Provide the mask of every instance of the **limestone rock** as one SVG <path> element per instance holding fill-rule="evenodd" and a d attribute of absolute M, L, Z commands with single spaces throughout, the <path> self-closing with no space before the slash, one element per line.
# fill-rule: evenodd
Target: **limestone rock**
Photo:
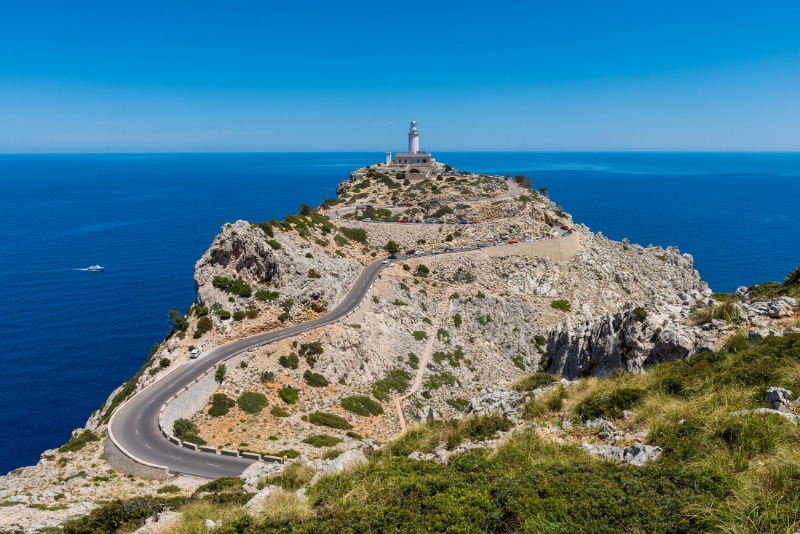
<path fill-rule="evenodd" d="M 312 485 L 316 484 L 321 478 L 334 474 L 338 474 L 368 462 L 367 458 L 360 449 L 350 449 L 331 461 L 323 470 L 317 473 L 312 479 L 310 483 Z"/>
<path fill-rule="evenodd" d="M 245 508 L 249 510 L 256 510 L 260 509 L 266 499 L 275 492 L 280 490 L 281 488 L 277 486 L 271 485 L 261 490 L 255 495 L 245 504 Z"/>
<path fill-rule="evenodd" d="M 177 522 L 181 519 L 182 514 L 174 511 L 165 511 L 148 518 L 143 526 L 136 530 L 133 534 L 157 534 L 167 530 L 173 526 Z"/>
<path fill-rule="evenodd" d="M 791 399 L 793 395 L 791 391 L 780 387 L 771 387 L 767 389 L 765 396 L 764 401 L 775 409 L 781 411 L 788 411 L 788 409 L 791 404 Z"/>
<path fill-rule="evenodd" d="M 661 454 L 662 450 L 660 447 L 648 445 L 633 445 L 622 448 L 614 446 L 600 445 L 594 445 L 584 442 L 580 446 L 591 455 L 600 456 L 613 460 L 637 466 L 641 466 L 648 462 L 656 459 Z"/>

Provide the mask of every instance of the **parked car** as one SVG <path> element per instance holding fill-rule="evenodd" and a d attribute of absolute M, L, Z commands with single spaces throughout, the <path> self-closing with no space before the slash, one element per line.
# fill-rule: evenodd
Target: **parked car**
<path fill-rule="evenodd" d="M 442 220 L 438 220 L 437 219 L 436 224 L 444 224 L 444 221 Z"/>
<path fill-rule="evenodd" d="M 432 254 L 439 254 L 443 252 L 442 250 L 437 249 L 433 249 L 432 252 Z"/>
<path fill-rule="evenodd" d="M 401 223 L 407 223 L 409 222 L 408 219 L 404 218 L 402 219 L 400 219 L 396 222 Z"/>
<path fill-rule="evenodd" d="M 392 204 L 386 204 L 385 207 L 394 207 L 394 205 Z"/>
<path fill-rule="evenodd" d="M 404 252 L 406 253 L 404 254 L 409 255 L 414 255 L 416 252 L 416 250 L 412 249 L 410 249 Z"/>
<path fill-rule="evenodd" d="M 429 201 L 429 204 L 432 205 L 437 205 L 441 204 L 438 202 L 440 201 L 433 200 Z"/>
<path fill-rule="evenodd" d="M 416 252 L 415 250 L 415 255 L 424 255 L 425 252 L 423 251 L 417 250 Z"/>
<path fill-rule="evenodd" d="M 496 241 L 494 244 L 494 246 L 501 246 L 505 245 L 505 242 L 501 241 Z"/>
<path fill-rule="evenodd" d="M 397 255 L 395 254 L 390 254 L 389 259 L 397 259 Z"/>
<path fill-rule="evenodd" d="M 465 225 L 468 224 L 466 220 L 462 220 L 458 223 L 461 225 Z"/>
<path fill-rule="evenodd" d="M 508 244 L 518 244 L 518 241 L 513 239 L 512 239 L 508 241 Z"/>
<path fill-rule="evenodd" d="M 381 262 L 384 264 L 386 264 L 390 263 L 390 260 L 389 259 L 385 259 Z"/>
<path fill-rule="evenodd" d="M 484 243 L 478 243 L 477 247 L 480 248 L 484 248 L 489 246 L 488 244 Z"/>
<path fill-rule="evenodd" d="M 565 231 L 568 231 L 569 229 L 569 227 L 565 225 L 562 225 L 560 228 Z"/>
<path fill-rule="evenodd" d="M 371 222 L 372 220 L 372 219 L 368 217 L 361 220 L 364 222 Z"/>
<path fill-rule="evenodd" d="M 190 355 L 188 356 L 192 359 L 195 359 L 199 357 L 200 352 L 199 350 L 195 348 L 190 351 Z"/>

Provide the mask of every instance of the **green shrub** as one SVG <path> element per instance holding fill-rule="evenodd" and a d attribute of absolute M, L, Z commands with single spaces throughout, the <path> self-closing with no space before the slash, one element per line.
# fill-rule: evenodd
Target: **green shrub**
<path fill-rule="evenodd" d="M 176 509 L 187 501 L 187 499 L 174 497 L 170 498 L 146 496 L 147 497 L 137 497 L 124 501 L 117 499 L 110 501 L 105 501 L 86 515 L 79 518 L 66 521 L 58 532 L 65 534 L 103 534 L 117 532 L 131 532 L 144 524 L 146 519 L 168 508 Z M 38 530 L 45 533 L 45 528 Z"/>
<path fill-rule="evenodd" d="M 456 328 L 460 328 L 463 322 L 462 317 L 460 313 L 456 313 L 453 317 L 454 325 Z"/>
<path fill-rule="evenodd" d="M 321 276 L 317 271 L 317 270 L 313 268 L 308 270 L 308 278 L 314 278 L 312 279 L 321 278 Z"/>
<path fill-rule="evenodd" d="M 267 222 L 261 222 L 256 225 L 257 226 L 262 229 L 266 237 L 274 237 L 274 232 L 272 226 Z"/>
<path fill-rule="evenodd" d="M 366 230 L 358 228 L 354 228 L 340 227 L 339 230 L 344 236 L 353 241 L 363 244 L 367 244 L 367 234 Z"/>
<path fill-rule="evenodd" d="M 311 445 L 315 447 L 329 447 L 334 446 L 342 442 L 343 440 L 339 438 L 332 436 L 324 434 L 310 436 L 302 440 L 303 442 Z"/>
<path fill-rule="evenodd" d="M 647 316 L 647 312 L 644 308 L 640 307 L 635 307 L 633 310 L 634 319 L 638 322 L 644 322 Z"/>
<path fill-rule="evenodd" d="M 255 392 L 243 392 L 236 401 L 239 408 L 246 413 L 253 414 L 260 413 L 268 404 L 266 396 L 261 393 Z"/>
<path fill-rule="evenodd" d="M 317 341 L 314 342 L 301 344 L 298 351 L 300 356 L 312 356 L 321 355 L 324 350 L 321 342 Z"/>
<path fill-rule="evenodd" d="M 325 426 L 336 429 L 348 430 L 353 427 L 348 423 L 346 419 L 340 416 L 330 413 L 316 411 L 308 416 L 308 421 L 311 423 L 318 426 Z"/>
<path fill-rule="evenodd" d="M 419 358 L 415 353 L 411 352 L 408 355 L 407 363 L 411 368 L 416 369 L 418 368 L 419 360 Z"/>
<path fill-rule="evenodd" d="M 551 307 L 558 310 L 565 312 L 569 312 L 571 308 L 569 302 L 563 299 L 559 299 L 551 302 Z"/>
<path fill-rule="evenodd" d="M 165 486 L 161 486 L 163 487 L 157 489 L 157 493 L 160 494 L 168 493 L 171 494 L 178 493 L 182 490 L 176 485 L 167 485 Z"/>
<path fill-rule="evenodd" d="M 279 250 L 283 247 L 282 246 L 279 242 L 273 239 L 270 239 L 266 240 L 267 244 L 274 250 Z"/>
<path fill-rule="evenodd" d="M 227 320 L 231 318 L 232 316 L 231 312 L 226 310 L 220 310 L 218 314 L 218 317 L 222 320 Z"/>
<path fill-rule="evenodd" d="M 430 272 L 429 268 L 423 264 L 419 264 L 416 269 L 414 276 L 425 277 L 427 277 Z"/>
<path fill-rule="evenodd" d="M 386 377 L 374 383 L 372 387 L 372 395 L 379 400 L 385 401 L 389 399 L 389 394 L 392 392 L 403 393 L 409 388 L 411 377 L 409 372 L 399 369 L 394 369 L 389 371 Z"/>
<path fill-rule="evenodd" d="M 512 387 L 513 390 L 521 392 L 532 391 L 539 388 L 550 385 L 559 379 L 555 376 L 542 372 L 537 372 L 536 374 L 525 377 L 515 382 Z"/>
<path fill-rule="evenodd" d="M 169 366 L 171 363 L 171 361 L 167 358 L 161 358 L 159 362 L 159 367 L 163 369 L 169 367 Z"/>
<path fill-rule="evenodd" d="M 513 358 L 512 359 L 513 364 L 520 369 L 524 371 L 526 369 L 523 356 L 520 355 Z"/>
<path fill-rule="evenodd" d="M 211 320 L 208 316 L 204 316 L 199 319 L 197 323 L 195 331 L 193 335 L 194 339 L 198 339 L 208 332 L 213 328 L 213 324 Z"/>
<path fill-rule="evenodd" d="M 275 377 L 275 373 L 270 371 L 265 371 L 260 374 L 259 378 L 262 383 L 269 383 L 274 381 Z"/>
<path fill-rule="evenodd" d="M 305 381 L 309 386 L 316 387 L 324 387 L 329 385 L 328 381 L 323 375 L 313 372 L 307 369 L 304 373 L 303 377 Z"/>
<path fill-rule="evenodd" d="M 246 312 L 242 311 L 235 311 L 233 315 L 233 319 L 236 321 L 240 321 L 244 319 L 246 316 Z"/>
<path fill-rule="evenodd" d="M 264 289 L 256 291 L 255 296 L 256 299 L 263 302 L 277 300 L 279 297 L 279 292 L 275 291 L 263 290 Z"/>
<path fill-rule="evenodd" d="M 58 449 L 58 452 L 62 453 L 67 452 L 74 452 L 82 449 L 89 442 L 99 441 L 101 439 L 95 434 L 88 430 L 84 430 L 83 432 L 72 438 Z"/>
<path fill-rule="evenodd" d="M 216 393 L 212 395 L 211 406 L 208 411 L 208 414 L 213 417 L 218 417 L 226 415 L 232 407 L 236 404 L 234 400 L 221 393 Z"/>
<path fill-rule="evenodd" d="M 462 398 L 451 398 L 446 401 L 448 405 L 449 405 L 459 412 L 464 412 L 471 402 L 469 400 Z"/>
<path fill-rule="evenodd" d="M 279 357 L 279 364 L 285 368 L 298 369 L 299 365 L 299 356 L 293 352 L 288 355 L 286 355 Z"/>
<path fill-rule="evenodd" d="M 214 276 L 213 281 L 213 286 L 226 292 L 247 298 L 251 297 L 252 291 L 252 287 L 241 278 L 229 279 L 222 276 Z"/>
<path fill-rule="evenodd" d="M 629 388 L 622 387 L 601 390 L 590 395 L 581 401 L 575 408 L 575 413 L 584 420 L 590 420 L 598 418 L 621 418 L 623 410 L 628 410 L 639 400 L 645 395 L 645 390 L 638 388 Z"/>
<path fill-rule="evenodd" d="M 412 333 L 413 336 L 416 341 L 422 341 L 427 339 L 428 338 L 427 333 L 423 331 L 417 330 Z"/>
<path fill-rule="evenodd" d="M 199 429 L 196 425 L 187 419 L 179 418 L 173 422 L 173 431 L 175 436 L 182 441 L 193 443 L 197 445 L 205 445 L 207 442 L 198 436 Z"/>
<path fill-rule="evenodd" d="M 740 309 L 734 302 L 724 302 L 718 305 L 713 305 L 698 309 L 692 311 L 692 318 L 696 324 L 705 324 L 715 320 L 722 320 L 729 323 L 738 322 L 742 319 Z"/>
<path fill-rule="evenodd" d="M 294 404 L 297 402 L 299 394 L 297 390 L 293 388 L 287 387 L 282 387 L 278 392 L 281 399 L 288 404 Z"/>
<path fill-rule="evenodd" d="M 260 312 L 257 308 L 248 308 L 245 312 L 246 317 L 249 319 L 253 319 L 257 318 Z"/>
<path fill-rule="evenodd" d="M 385 413 L 380 403 L 374 401 L 366 396 L 353 396 L 341 399 L 341 406 L 346 410 L 357 414 L 358 415 L 366 417 L 373 415 L 379 415 Z"/>
<path fill-rule="evenodd" d="M 276 417 L 280 417 L 282 418 L 289 417 L 290 413 L 286 411 L 286 410 L 279 406 L 275 406 L 270 410 L 270 414 Z"/>

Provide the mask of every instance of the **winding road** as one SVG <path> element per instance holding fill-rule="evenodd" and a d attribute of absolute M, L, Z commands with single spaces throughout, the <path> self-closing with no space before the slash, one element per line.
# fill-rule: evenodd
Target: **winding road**
<path fill-rule="evenodd" d="M 109 423 L 108 430 L 109 438 L 125 455 L 138 461 L 168 468 L 170 473 L 214 478 L 237 476 L 256 460 L 197 451 L 181 447 L 169 441 L 162 433 L 159 427 L 159 411 L 171 397 L 177 394 L 206 372 L 225 360 L 252 348 L 297 335 L 340 320 L 358 308 L 364 300 L 381 271 L 387 266 L 382 259 L 368 265 L 339 305 L 327 314 L 311 321 L 282 329 L 236 340 L 205 352 L 197 360 L 191 360 L 163 378 L 135 395 L 114 414 Z M 440 252 L 444 254 L 476 250 L 475 247 Z M 413 257 L 400 254 L 399 260 Z M 421 255 L 428 256 L 430 251 Z"/>
<path fill-rule="evenodd" d="M 109 437 L 130 456 L 140 461 L 166 467 L 174 474 L 182 474 L 213 478 L 236 476 L 256 460 L 211 454 L 179 447 L 166 439 L 158 426 L 158 417 L 161 407 L 171 398 L 207 371 L 226 359 L 257 346 L 267 344 L 323 326 L 341 319 L 359 307 L 379 274 L 386 265 L 380 260 L 367 266 L 356 281 L 352 288 L 337 307 L 327 314 L 311 321 L 282 329 L 237 340 L 217 347 L 204 353 L 140 392 L 114 414 L 108 426 Z"/>

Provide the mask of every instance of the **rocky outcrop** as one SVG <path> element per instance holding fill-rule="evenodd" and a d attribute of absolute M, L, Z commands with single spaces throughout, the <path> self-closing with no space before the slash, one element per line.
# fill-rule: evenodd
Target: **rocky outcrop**
<path fill-rule="evenodd" d="M 657 363 L 686 359 L 710 341 L 711 337 L 701 329 L 690 324 L 688 320 L 691 310 L 713 304 L 707 286 L 685 292 L 678 290 L 655 296 L 645 305 L 620 311 L 615 314 L 607 313 L 598 319 L 579 321 L 569 318 L 549 333 L 545 358 L 549 361 L 548 372 L 572 379 L 584 376 L 606 376 L 615 371 L 638 372 Z"/>
<path fill-rule="evenodd" d="M 472 414 L 487 415 L 496 414 L 508 418 L 516 416 L 518 406 L 525 399 L 525 395 L 518 392 L 501 389 L 492 386 L 488 386 L 480 391 L 478 395 L 474 396 L 466 410 L 466 414 Z"/>
<path fill-rule="evenodd" d="M 599 456 L 609 459 L 637 466 L 641 466 L 650 461 L 657 459 L 663 451 L 660 447 L 648 445 L 640 444 L 631 445 L 623 448 L 614 446 L 602 445 L 595 445 L 584 442 L 580 445 L 585 451 L 592 455 Z"/>
<path fill-rule="evenodd" d="M 261 228 L 242 220 L 223 226 L 209 248 L 195 265 L 195 285 L 199 304 L 206 306 L 221 302 L 228 311 L 244 310 L 253 305 L 259 305 L 254 293 L 260 289 L 280 292 L 280 301 L 289 298 L 302 305 L 319 311 L 329 309 L 343 297 L 361 270 L 360 265 L 332 254 L 316 244 L 276 231 L 273 238 L 266 236 Z M 252 295 L 248 297 L 237 297 L 235 303 L 229 303 L 230 294 L 213 285 L 215 275 L 231 279 L 240 278 L 252 286 Z M 276 250 L 269 244 L 268 240 L 278 243 L 281 247 Z M 308 276 L 313 268 L 317 276 Z"/>
<path fill-rule="evenodd" d="M 355 468 L 360 465 L 368 463 L 368 460 L 361 449 L 352 449 L 345 452 L 325 465 L 323 469 L 315 474 L 310 483 L 312 485 L 316 484 L 321 478 L 335 474 L 338 474 Z"/>
<path fill-rule="evenodd" d="M 741 306 L 749 317 L 758 316 L 764 316 L 776 319 L 786 317 L 790 317 L 794 315 L 794 310 L 797 306 L 797 300 L 791 297 L 783 296 L 784 297 L 773 298 L 765 302 L 758 301 L 754 302 L 743 302 Z"/>

